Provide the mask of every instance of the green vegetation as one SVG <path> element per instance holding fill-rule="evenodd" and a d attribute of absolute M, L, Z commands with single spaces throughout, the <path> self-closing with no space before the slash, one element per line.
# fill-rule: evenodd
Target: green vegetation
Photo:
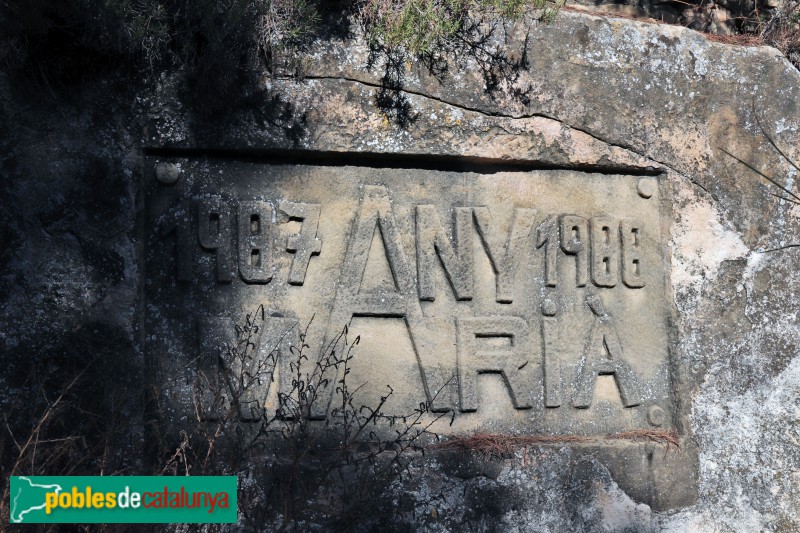
<path fill-rule="evenodd" d="M 529 10 L 540 10 L 543 18 L 550 18 L 564 2 L 553 4 L 549 10 L 547 0 L 367 0 L 360 4 L 360 15 L 372 43 L 392 48 L 402 47 L 416 55 L 429 53 L 446 42 L 454 39 L 465 30 L 486 20 L 499 19 L 516 20 Z"/>
<path fill-rule="evenodd" d="M 548 0 L 352 0 L 337 2 L 317 0 L 80 0 L 56 3 L 47 0 L 8 0 L 0 4 L 0 64 L 5 71 L 58 81 L 69 81 L 107 65 L 145 67 L 153 71 L 174 66 L 191 66 L 202 81 L 220 84 L 220 72 L 234 74 L 262 60 L 274 72 L 277 60 L 292 54 L 311 40 L 331 31 L 331 27 L 360 23 L 372 44 L 391 50 L 402 49 L 413 54 L 424 54 L 456 38 L 458 34 L 491 20 L 516 19 L 531 10 L 539 10 L 542 17 L 550 19 L 560 6 Z"/>
<path fill-rule="evenodd" d="M 195 76 L 195 85 L 223 94 L 241 86 L 245 73 L 266 67 L 270 72 L 294 75 L 302 70 L 297 63 L 298 51 L 317 38 L 352 35 L 354 23 L 360 25 L 371 46 L 389 54 L 400 53 L 426 57 L 474 45 L 476 33 L 488 34 L 503 21 L 514 21 L 529 13 L 544 21 L 551 21 L 566 0 L 342 0 L 334 2 L 319 0 L 75 0 L 63 3 L 46 0 L 4 0 L 0 5 L 0 67 L 4 72 L 53 84 L 76 81 L 107 67 L 127 67 L 139 72 L 143 67 L 152 72 L 186 66 Z M 738 43 L 768 44 L 778 47 L 796 64 L 800 63 L 800 0 L 785 0 L 778 8 L 766 9 L 757 1 L 751 15 L 740 18 L 736 25 L 741 35 L 721 36 L 716 40 Z M 703 0 L 688 3 L 702 9 Z"/>

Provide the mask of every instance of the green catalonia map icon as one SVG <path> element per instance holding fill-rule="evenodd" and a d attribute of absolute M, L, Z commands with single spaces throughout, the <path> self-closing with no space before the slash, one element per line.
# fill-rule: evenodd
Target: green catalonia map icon
<path fill-rule="evenodd" d="M 11 478 L 10 505 L 10 523 L 20 523 L 38 521 L 45 515 L 46 498 L 46 494 L 54 492 L 58 494 L 63 491 L 62 486 L 55 484 L 37 484 L 26 477 L 20 476 Z"/>

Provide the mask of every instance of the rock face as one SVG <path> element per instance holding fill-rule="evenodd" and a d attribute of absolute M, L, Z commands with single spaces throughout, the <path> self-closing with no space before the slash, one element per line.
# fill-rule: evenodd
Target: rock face
<path fill-rule="evenodd" d="M 321 41 L 306 52 L 303 80 L 263 77 L 258 90 L 221 113 L 210 115 L 185 98 L 179 73 L 132 91 L 93 86 L 55 114 L 6 88 L 3 202 L 3 389 L 24 389 L 27 360 L 57 363 L 54 372 L 66 373 L 80 344 L 97 362 L 103 390 L 92 407 L 108 416 L 123 412 L 132 424 L 111 434 L 118 450 L 151 450 L 147 456 L 120 453 L 113 467 L 150 470 L 194 428 L 234 421 L 239 433 L 305 416 L 316 429 L 365 405 L 386 415 L 369 430 L 379 444 L 392 434 L 391 417 L 416 411 L 426 430 L 417 443 L 430 451 L 375 490 L 364 529 L 391 515 L 398 528 L 563 531 L 790 531 L 798 528 L 800 361 L 796 350 L 798 210 L 795 200 L 800 76 L 774 49 L 722 46 L 684 29 L 563 12 L 552 25 L 526 21 L 496 29 L 481 46 L 429 61 L 381 56 L 356 37 Z M 245 488 L 269 483 L 254 450 L 237 467 Z M 306 379 L 333 348 L 353 358 L 327 369 L 329 379 Z M 303 395 L 298 382 L 315 384 L 313 402 Z M 120 100 L 136 92 L 134 105 Z"/>

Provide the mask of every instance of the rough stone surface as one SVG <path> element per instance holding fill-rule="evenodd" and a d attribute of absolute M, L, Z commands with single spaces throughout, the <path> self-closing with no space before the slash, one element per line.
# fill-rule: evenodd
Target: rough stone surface
<path fill-rule="evenodd" d="M 212 150 L 269 158 L 335 157 L 344 166 L 348 157 L 397 161 L 438 156 L 455 163 L 529 165 L 538 172 L 576 170 L 616 174 L 661 172 L 669 197 L 668 273 L 674 317 L 675 400 L 684 452 L 697 453 L 698 481 L 674 479 L 668 490 L 679 495 L 696 485 L 697 495 L 678 505 L 658 506 L 658 497 L 645 492 L 658 484 L 613 466 L 600 447 L 572 445 L 527 446 L 502 459 L 439 451 L 413 464 L 410 476 L 388 488 L 373 511 L 394 513 L 398 529 L 439 531 L 466 528 L 485 531 L 793 531 L 800 528 L 800 429 L 800 360 L 797 353 L 799 207 L 736 158 L 795 191 L 800 92 L 800 76 L 775 49 L 724 47 L 682 28 L 562 13 L 555 24 L 520 23 L 486 45 L 504 49 L 515 70 L 468 53 L 450 61 L 446 72 L 434 75 L 424 63 L 409 60 L 399 65 L 370 61 L 369 49 L 358 39 L 325 42 L 310 51 L 304 81 L 265 78 L 246 102 L 211 118 L 191 108 L 181 93 L 181 75 L 167 75 L 141 88 L 112 87 L 102 80 L 72 97 L 17 93 L 3 77 L 2 150 L 2 264 L 0 327 L 4 411 L 27 385 L 31 361 L 52 364 L 51 373 L 66 372 L 79 360 L 94 356 L 95 387 L 74 396 L 96 400 L 86 407 L 105 421 L 120 415 L 127 420 L 106 440 L 122 452 L 112 462 L 114 471 L 128 471 L 144 460 L 123 450 L 141 450 L 145 424 L 141 409 L 145 379 L 145 289 L 144 182 L 153 157 L 173 162 Z M 639 443 L 641 457 L 675 458 L 661 443 Z M 160 173 L 171 182 L 175 168 Z"/>

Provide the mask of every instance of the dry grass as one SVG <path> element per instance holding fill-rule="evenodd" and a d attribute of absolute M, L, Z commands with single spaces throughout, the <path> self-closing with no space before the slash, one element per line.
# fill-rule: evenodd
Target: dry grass
<path fill-rule="evenodd" d="M 83 439 L 79 435 L 56 438 L 43 438 L 49 423 L 55 418 L 62 415 L 66 402 L 65 397 L 82 376 L 82 371 L 69 383 L 55 400 L 46 407 L 25 439 L 17 439 L 9 424 L 6 414 L 2 416 L 7 435 L 0 434 L 0 450 L 3 446 L 3 439 L 8 438 L 13 444 L 17 451 L 17 457 L 4 477 L 4 486 L 0 496 L 0 525 L 10 523 L 10 481 L 8 476 L 24 475 L 44 475 L 51 468 L 74 455 L 75 446 Z M 58 473 L 64 475 L 71 475 L 71 471 Z"/>
<path fill-rule="evenodd" d="M 723 35 L 717 34 L 704 34 L 705 38 L 710 41 L 724 44 L 728 44 L 742 46 L 764 46 L 768 44 L 760 35 L 754 34 Z"/>
<path fill-rule="evenodd" d="M 763 46 L 769 44 L 777 47 L 781 50 L 781 47 L 768 42 L 759 34 L 746 33 L 734 35 L 723 35 L 703 32 L 699 32 L 709 41 L 741 46 Z M 562 10 L 597 16 L 606 19 L 619 19 L 632 20 L 652 24 L 676 26 L 674 24 L 647 17 L 642 17 L 621 13 L 615 13 L 573 6 L 562 6 Z"/>
<path fill-rule="evenodd" d="M 543 435 L 529 435 L 525 436 L 487 433 L 478 433 L 465 437 L 456 437 L 432 445 L 428 449 L 452 451 L 472 451 L 477 452 L 487 457 L 508 457 L 518 450 L 529 446 L 546 445 L 582 444 L 596 444 L 608 440 L 644 442 L 652 442 L 666 445 L 668 450 L 671 445 L 680 448 L 679 436 L 675 430 L 663 431 L 645 429 L 609 434 L 601 437 L 574 435 L 551 436 Z"/>
<path fill-rule="evenodd" d="M 518 449 L 526 446 L 586 442 L 590 441 L 589 437 L 572 435 L 562 436 L 549 436 L 539 435 L 523 436 L 482 433 L 477 433 L 467 437 L 457 437 L 432 445 L 431 448 L 441 450 L 453 450 L 476 451 L 485 455 L 500 456 L 509 455 Z"/>
<path fill-rule="evenodd" d="M 669 431 L 659 430 L 648 430 L 637 430 L 612 434 L 608 435 L 604 438 L 611 439 L 641 441 L 649 441 L 661 444 L 666 444 L 669 449 L 670 444 L 680 449 L 680 443 L 678 435 L 674 429 Z"/>
<path fill-rule="evenodd" d="M 603 11 L 602 9 L 589 8 L 585 6 L 564 5 L 560 10 L 583 14 L 587 14 L 599 17 L 605 19 L 609 19 L 614 18 L 618 19 L 633 20 L 652 24 L 667 25 L 673 25 L 666 22 L 648 17 L 644 17 L 618 12 Z"/>
<path fill-rule="evenodd" d="M 777 10 L 769 14 L 761 13 L 757 9 L 747 15 L 738 17 L 737 29 L 740 33 L 732 35 L 724 35 L 699 31 L 708 41 L 730 45 L 748 47 L 771 46 L 779 50 L 796 68 L 800 69 L 800 0 L 785 0 Z M 606 19 L 625 19 L 654 24 L 660 24 L 677 25 L 650 18 L 621 13 L 596 10 L 582 6 L 562 6 L 563 10 L 594 15 Z M 679 2 L 692 7 L 696 4 L 679 0 Z M 695 5 L 701 6 L 702 2 Z"/>

